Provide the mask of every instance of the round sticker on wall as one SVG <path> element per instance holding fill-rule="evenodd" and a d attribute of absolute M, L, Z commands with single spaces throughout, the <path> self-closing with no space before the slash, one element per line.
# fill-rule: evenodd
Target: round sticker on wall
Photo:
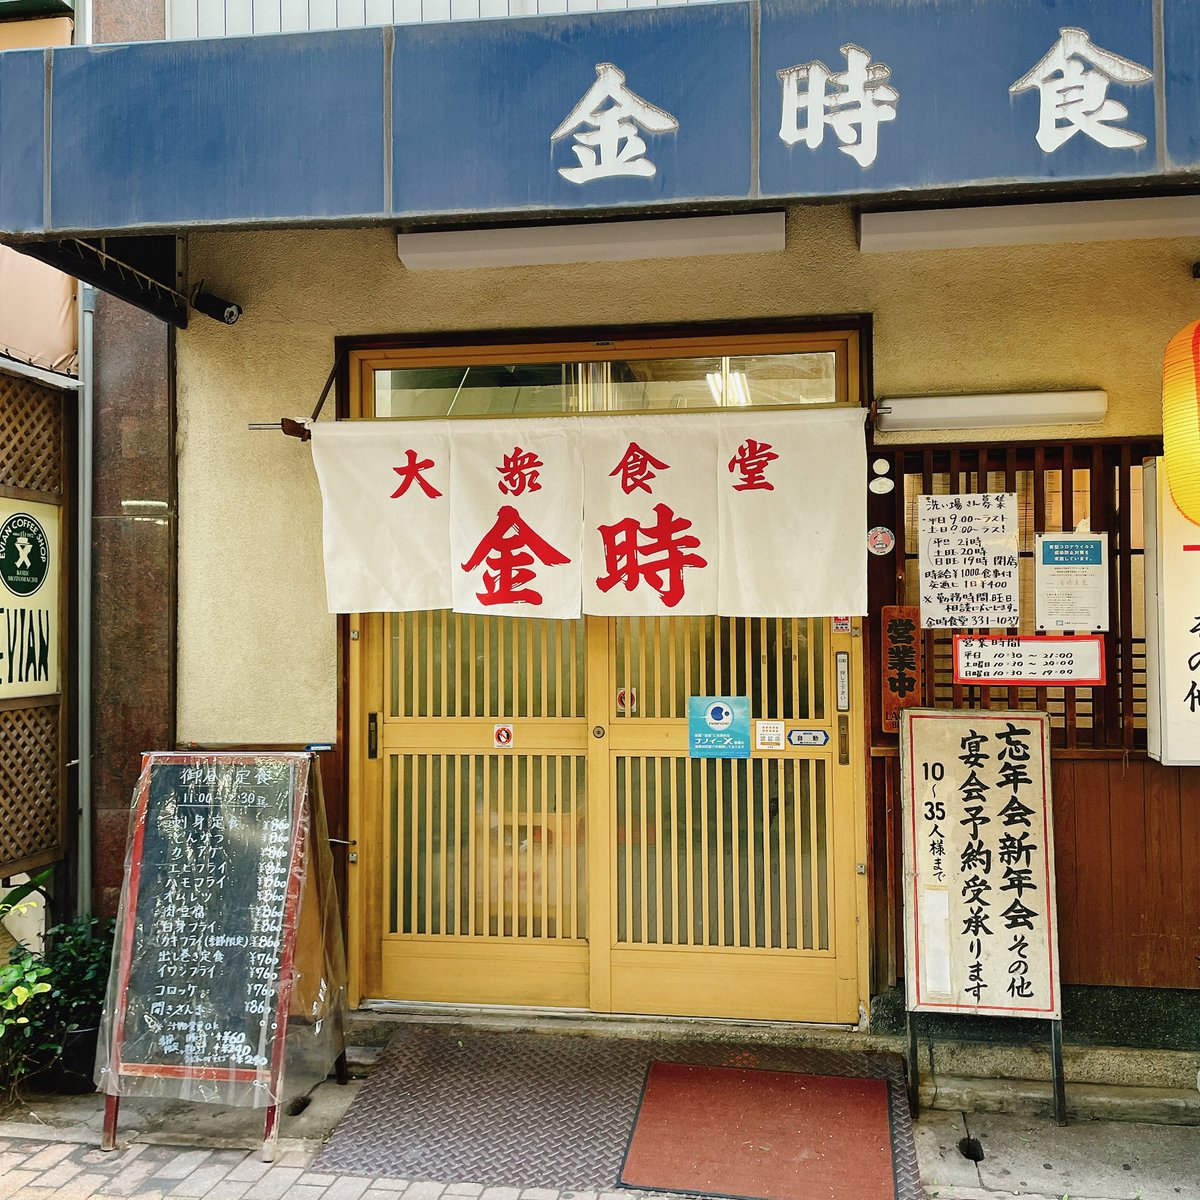
<path fill-rule="evenodd" d="M 895 545 L 895 536 L 891 529 L 883 526 L 875 526 L 868 532 L 867 541 L 869 551 L 875 555 L 885 555 L 891 552 Z"/>
<path fill-rule="evenodd" d="M 731 707 L 722 701 L 717 701 L 708 706 L 705 712 L 706 722 L 710 729 L 720 731 L 729 728 L 733 720 L 733 712 Z"/>
<path fill-rule="evenodd" d="M 43 526 L 29 513 L 14 513 L 0 527 L 0 579 L 9 592 L 20 597 L 28 597 L 37 592 L 45 581 L 49 571 L 49 545 Z"/>

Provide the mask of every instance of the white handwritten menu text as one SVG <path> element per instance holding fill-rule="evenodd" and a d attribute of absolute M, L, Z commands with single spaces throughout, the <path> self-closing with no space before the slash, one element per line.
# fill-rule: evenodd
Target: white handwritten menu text
<path fill-rule="evenodd" d="M 239 1078 L 250 1080 L 269 1073 L 279 1022 L 280 991 L 285 973 L 285 925 L 295 837 L 298 773 L 308 769 L 303 755 L 289 757 L 192 760 L 151 759 L 140 832 L 135 839 L 130 881 L 132 914 L 125 915 L 127 943 L 123 1005 L 116 1020 L 117 1070 L 125 1074 Z"/>
<path fill-rule="evenodd" d="M 906 984 L 908 1009 L 1058 1019 L 1060 1011 L 1048 717 L 1040 712 L 906 709 L 900 715 L 905 876 Z"/>
<path fill-rule="evenodd" d="M 1018 522 L 1017 496 L 1012 492 L 957 495 L 922 495 L 917 498 L 919 548 L 921 625 L 925 628 L 1015 628 L 1019 621 Z"/>

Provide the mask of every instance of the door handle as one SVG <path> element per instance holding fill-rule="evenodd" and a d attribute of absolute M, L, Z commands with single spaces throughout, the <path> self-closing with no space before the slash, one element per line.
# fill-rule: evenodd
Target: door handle
<path fill-rule="evenodd" d="M 370 713 L 368 719 L 367 742 L 368 742 L 367 751 L 369 759 L 378 759 L 378 713 Z"/>
<path fill-rule="evenodd" d="M 839 765 L 849 765 L 849 748 L 848 715 L 838 715 L 838 757 Z"/>
<path fill-rule="evenodd" d="M 593 737 L 597 739 L 604 739 L 606 731 L 604 726 L 597 725 L 592 729 Z"/>

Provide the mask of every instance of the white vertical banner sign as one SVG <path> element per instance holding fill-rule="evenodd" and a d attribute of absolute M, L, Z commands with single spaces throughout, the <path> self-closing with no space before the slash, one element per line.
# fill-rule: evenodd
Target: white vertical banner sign
<path fill-rule="evenodd" d="M 718 506 L 713 482 L 716 468 L 717 430 L 711 415 L 592 420 L 583 436 L 585 507 L 584 515 L 583 610 L 594 615 L 710 615 L 717 612 L 718 580 Z"/>
<path fill-rule="evenodd" d="M 1186 517 L 1172 500 L 1162 458 L 1143 465 L 1145 548 L 1147 703 L 1148 752 L 1151 758 L 1171 766 L 1200 765 L 1200 528 Z"/>
<path fill-rule="evenodd" d="M 455 432 L 451 473 L 451 545 L 454 611 L 467 613 L 571 619 L 581 616 L 582 479 L 578 466 L 578 429 L 555 420 L 507 420 L 465 421 Z"/>
<path fill-rule="evenodd" d="M 717 420 L 719 435 L 716 478 L 720 526 L 721 560 L 718 612 L 723 615 L 767 616 L 827 616 L 866 613 L 866 555 L 862 552 L 866 522 L 866 453 L 863 409 L 842 409 L 806 413 L 802 417 L 725 412 Z M 814 570 L 814 563 L 837 563 L 837 570 Z"/>
<path fill-rule="evenodd" d="M 450 441 L 446 421 L 356 422 L 316 422 L 311 425 L 313 458 L 323 497 L 323 535 L 328 606 L 331 612 L 388 612 L 445 608 L 451 605 L 450 540 Z"/>
<path fill-rule="evenodd" d="M 1061 1013 L 1057 933 L 1048 715 L 1036 712 L 979 710 L 964 711 L 911 709 L 900 712 L 907 1004 L 910 1010 L 1058 1019 Z"/>

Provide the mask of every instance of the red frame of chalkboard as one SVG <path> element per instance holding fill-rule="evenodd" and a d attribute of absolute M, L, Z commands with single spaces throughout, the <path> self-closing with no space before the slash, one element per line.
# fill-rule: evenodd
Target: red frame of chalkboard
<path fill-rule="evenodd" d="M 1075 687 L 1102 686 L 1106 684 L 1107 669 L 1103 634 L 1056 635 L 1048 637 L 1021 635 L 1014 639 L 1003 635 L 980 635 L 955 633 L 953 637 L 953 681 L 957 684 L 986 687 L 995 686 L 1024 686 Z M 1082 678 L 1066 680 L 1059 678 L 1026 678 L 1018 679 L 992 678 L 982 679 L 961 677 L 959 668 L 960 644 L 971 641 L 1008 641 L 1012 640 L 1048 643 L 1096 642 L 1099 647 L 1100 672 L 1098 678 Z"/>
<path fill-rule="evenodd" d="M 257 754 L 219 752 L 143 754 L 136 805 L 135 830 L 130 862 L 129 892 L 120 937 L 119 983 L 109 1067 L 116 1076 L 181 1079 L 190 1078 L 251 1083 L 264 1079 L 260 1069 L 123 1062 L 122 1052 L 127 990 L 141 873 L 146 809 L 149 795 L 150 775 L 146 768 L 151 757 L 155 763 L 198 766 L 214 759 L 233 765 L 252 765 L 264 758 L 295 758 L 297 767 L 304 765 L 303 788 L 297 790 L 291 837 L 291 855 L 281 934 L 283 940 L 271 1064 L 267 1078 L 277 1101 L 282 1071 L 287 1017 L 293 982 L 291 978 L 300 893 L 299 861 L 305 849 L 312 801 L 310 792 L 316 759 L 309 753 Z"/>

